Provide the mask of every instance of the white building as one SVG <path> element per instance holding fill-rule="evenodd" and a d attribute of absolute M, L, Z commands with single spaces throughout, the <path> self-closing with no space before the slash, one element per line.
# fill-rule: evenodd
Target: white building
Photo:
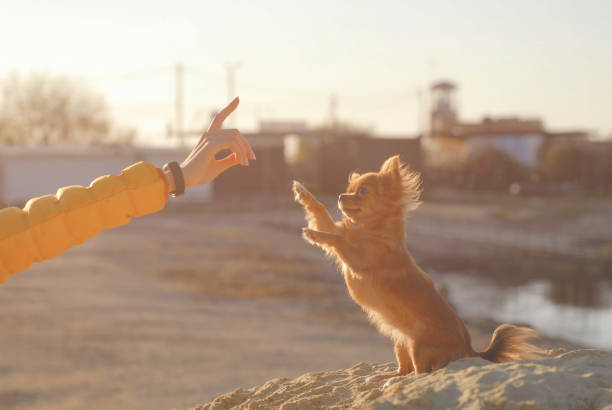
<path fill-rule="evenodd" d="M 21 206 L 31 198 L 53 193 L 60 187 L 71 185 L 79 185 L 86 186 L 97 177 L 109 174 L 118 175 L 122 169 L 136 162 L 143 160 L 160 167 L 165 163 L 176 160 L 180 162 L 189 152 L 183 149 L 88 146 L 37 146 L 33 147 L 21 146 L 0 147 L 0 204 Z M 208 184 L 203 186 L 190 188 L 189 194 L 177 199 L 177 201 L 208 201 L 212 199 L 212 185 Z"/>

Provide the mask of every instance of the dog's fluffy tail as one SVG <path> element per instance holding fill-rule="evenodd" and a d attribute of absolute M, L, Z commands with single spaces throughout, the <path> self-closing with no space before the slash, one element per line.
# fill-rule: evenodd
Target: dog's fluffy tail
<path fill-rule="evenodd" d="M 500 363 L 513 361 L 523 359 L 537 359 L 542 358 L 540 351 L 537 347 L 527 342 L 526 340 L 537 337 L 537 333 L 532 329 L 525 327 L 519 327 L 508 324 L 503 324 L 495 329 L 489 346 L 483 352 L 474 352 L 479 356 L 490 361 Z"/>

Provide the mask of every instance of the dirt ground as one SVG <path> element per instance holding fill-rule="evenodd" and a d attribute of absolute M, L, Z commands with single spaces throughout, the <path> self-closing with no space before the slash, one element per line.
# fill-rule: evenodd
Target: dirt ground
<path fill-rule="evenodd" d="M 162 213 L 131 221 L 130 225 L 106 232 L 57 258 L 35 266 L 0 285 L 0 409 L 168 408 L 193 406 L 236 388 L 256 385 L 277 377 L 295 377 L 307 372 L 348 368 L 359 362 L 381 363 L 394 360 L 391 343 L 379 335 L 349 298 L 337 269 L 315 248 L 309 246 L 299 237 L 304 215 L 296 205 L 285 199 L 265 199 L 251 200 L 220 200 L 211 205 L 169 205 Z M 464 205 L 453 208 L 436 203 L 424 206 L 414 217 L 422 228 L 409 231 L 409 241 L 419 245 L 417 251 L 425 261 L 458 238 L 435 235 L 436 229 L 454 220 L 473 218 L 507 220 L 513 217 Z M 468 323 L 476 347 L 487 344 L 493 325 L 485 318 L 469 318 Z"/>

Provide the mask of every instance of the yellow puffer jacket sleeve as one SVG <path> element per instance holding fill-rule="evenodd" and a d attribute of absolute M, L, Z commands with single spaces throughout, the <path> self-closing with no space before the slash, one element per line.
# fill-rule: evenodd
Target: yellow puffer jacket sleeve
<path fill-rule="evenodd" d="M 79 186 L 70 186 L 59 189 L 55 195 L 48 195 L 32 199 L 21 209 L 12 207 L 0 210 L 0 283 L 4 282 L 8 276 L 18 273 L 29 267 L 32 262 L 39 262 L 59 255 L 75 245 L 80 244 L 103 230 L 127 224 L 131 218 L 153 213 L 163 209 L 168 197 L 168 188 L 166 180 L 160 170 L 147 162 L 138 162 L 122 171 L 120 176 L 108 175 L 97 178 L 87 188 Z"/>

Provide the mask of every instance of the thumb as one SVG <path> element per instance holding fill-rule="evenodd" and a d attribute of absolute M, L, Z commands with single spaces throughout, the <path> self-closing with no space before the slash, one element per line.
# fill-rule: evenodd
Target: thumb
<path fill-rule="evenodd" d="M 239 161 L 236 153 L 233 153 L 228 155 L 222 159 L 216 161 L 216 174 L 218 175 L 222 173 L 231 167 L 240 163 L 240 161 Z"/>

